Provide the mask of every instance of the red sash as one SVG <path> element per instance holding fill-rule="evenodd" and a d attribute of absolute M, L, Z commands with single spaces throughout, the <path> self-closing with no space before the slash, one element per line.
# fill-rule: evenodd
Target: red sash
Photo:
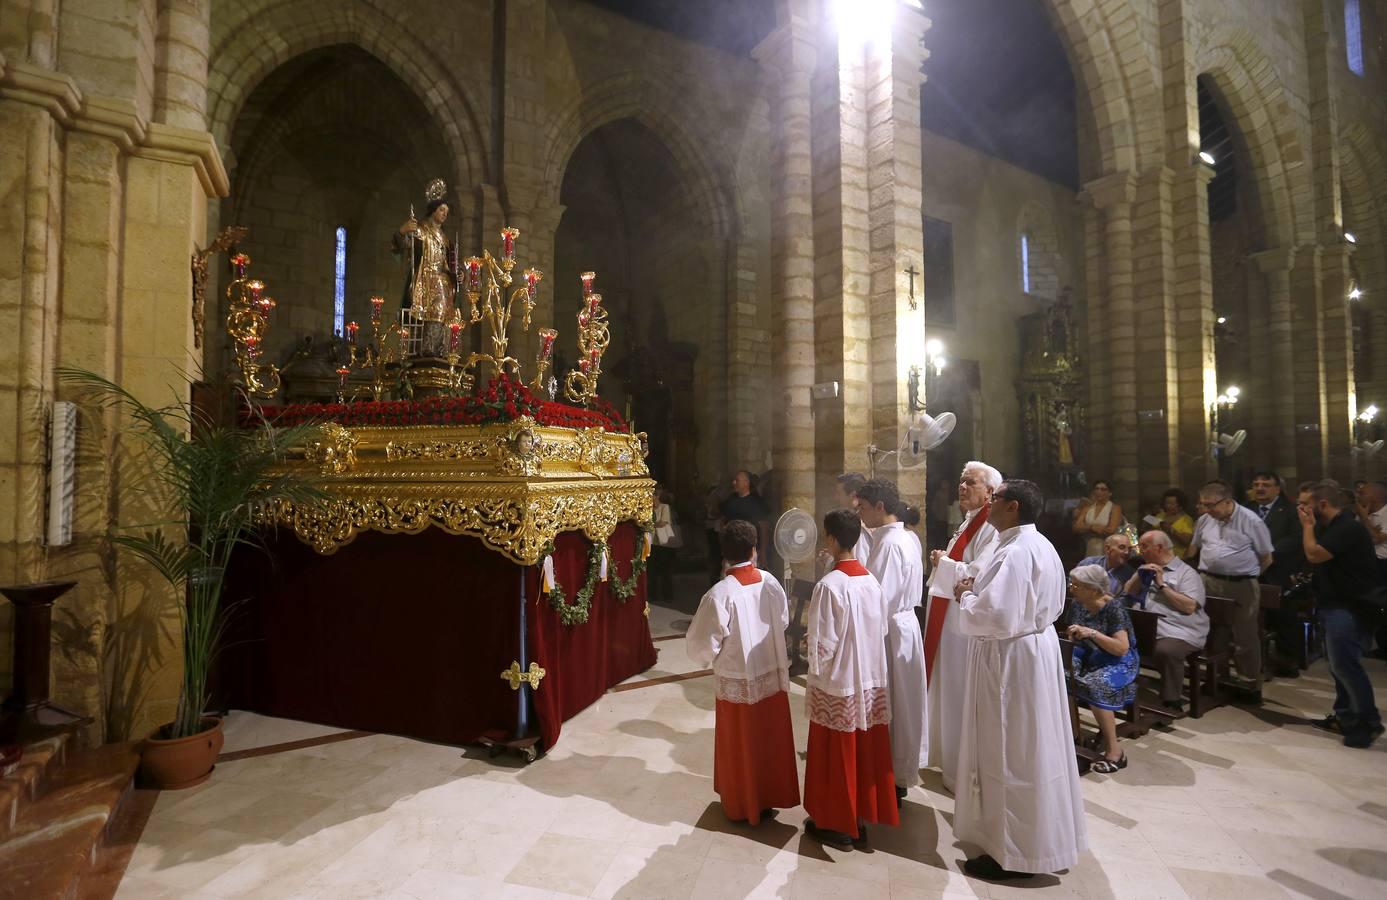
<path fill-rule="evenodd" d="M 924 641 L 924 649 L 926 664 L 927 680 L 931 676 L 946 615 L 954 599 L 932 594 L 929 604 Z M 974 516 L 955 541 L 947 555 L 950 560 L 961 561 L 970 542 L 986 521 L 991 505 L 986 503 Z"/>
<path fill-rule="evenodd" d="M 729 569 L 727 574 L 734 578 L 743 586 L 747 586 L 759 583 L 762 581 L 761 575 L 759 569 L 753 565 L 744 565 L 735 568 Z"/>
<path fill-rule="evenodd" d="M 870 575 L 869 571 L 856 559 L 838 561 L 835 566 L 835 570 L 840 571 L 847 575 L 853 577 Z"/>

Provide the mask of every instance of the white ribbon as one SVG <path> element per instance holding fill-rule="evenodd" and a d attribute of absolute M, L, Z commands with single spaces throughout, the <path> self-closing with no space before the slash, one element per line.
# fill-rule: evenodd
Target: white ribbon
<path fill-rule="evenodd" d="M 543 590 L 546 594 L 551 591 L 555 583 L 554 565 L 552 556 L 545 556 L 543 563 Z"/>
<path fill-rule="evenodd" d="M 606 582 L 608 579 L 608 553 L 606 547 L 604 547 L 602 553 L 599 575 L 602 582 Z"/>

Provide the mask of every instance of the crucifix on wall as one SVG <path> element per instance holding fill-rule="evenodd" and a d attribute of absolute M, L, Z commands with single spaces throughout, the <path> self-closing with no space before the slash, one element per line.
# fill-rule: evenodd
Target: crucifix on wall
<path fill-rule="evenodd" d="M 908 299 L 910 308 L 913 312 L 918 309 L 918 301 L 915 294 L 914 288 L 915 278 L 921 274 L 912 264 L 902 271 L 909 276 Z"/>

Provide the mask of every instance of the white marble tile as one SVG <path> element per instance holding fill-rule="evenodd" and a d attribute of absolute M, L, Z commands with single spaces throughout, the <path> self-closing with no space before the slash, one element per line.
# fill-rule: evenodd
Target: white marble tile
<path fill-rule="evenodd" d="M 539 837 L 505 878 L 508 883 L 588 896 L 596 889 L 621 848 L 618 843 L 559 834 L 545 834 Z"/>

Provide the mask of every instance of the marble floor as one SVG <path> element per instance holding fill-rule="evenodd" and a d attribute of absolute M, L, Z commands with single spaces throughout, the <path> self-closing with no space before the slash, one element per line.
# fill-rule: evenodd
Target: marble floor
<path fill-rule="evenodd" d="M 382 735 L 338 734 L 340 730 L 234 712 L 228 721 L 226 754 L 209 782 L 193 790 L 160 794 L 119 887 L 119 898 L 352 897 L 429 898 L 842 898 L 1011 897 L 1153 898 L 1308 897 L 1320 900 L 1387 896 L 1387 740 L 1357 752 L 1302 723 L 1305 716 L 1325 714 L 1333 688 L 1321 662 L 1300 680 L 1273 682 L 1259 711 L 1226 707 L 1129 744 L 1130 767 L 1113 777 L 1091 775 L 1082 779 L 1092 848 L 1072 871 L 1011 887 L 967 879 L 958 868 L 966 852 L 951 836 L 952 802 L 933 773 L 909 796 L 900 827 L 872 829 L 872 852 L 827 850 L 802 834 L 803 809 L 786 810 L 756 829 L 726 822 L 712 792 L 713 688 L 675 640 L 660 640 L 660 663 L 566 723 L 558 747 L 532 765 L 486 759 L 483 753 Z M 655 607 L 651 625 L 657 637 L 676 634 L 688 620 Z M 799 746 L 808 732 L 801 702 L 792 701 Z M 1375 683 L 1387 688 L 1387 664 L 1373 661 Z"/>

